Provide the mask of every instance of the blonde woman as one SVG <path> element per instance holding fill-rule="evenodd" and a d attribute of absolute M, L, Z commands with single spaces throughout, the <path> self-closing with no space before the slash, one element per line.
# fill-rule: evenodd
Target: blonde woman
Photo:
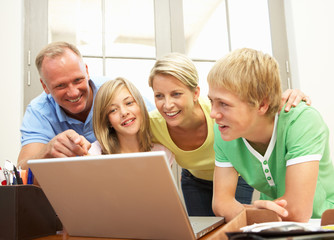
<path fill-rule="evenodd" d="M 143 99 L 137 88 L 129 81 L 123 78 L 116 78 L 115 80 L 111 80 L 103 84 L 96 95 L 93 111 L 93 128 L 97 141 L 93 143 L 89 151 L 89 154 L 94 155 L 104 154 L 125 153 L 137 152 L 158 151 L 165 151 L 167 155 L 170 166 L 173 162 L 174 156 L 167 148 L 160 144 L 152 143 L 151 139 L 150 124 L 148 113 Z"/>

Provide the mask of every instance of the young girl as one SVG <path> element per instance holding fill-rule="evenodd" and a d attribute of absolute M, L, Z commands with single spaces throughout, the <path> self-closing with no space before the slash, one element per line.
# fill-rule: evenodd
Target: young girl
<path fill-rule="evenodd" d="M 165 151 L 170 165 L 172 165 L 174 158 L 174 156 L 167 148 L 160 144 L 153 144 L 151 141 L 151 137 L 149 116 L 143 98 L 135 86 L 130 82 L 123 78 L 117 78 L 103 84 L 97 93 L 94 105 L 93 114 L 93 128 L 97 140 L 92 145 L 89 151 L 89 154 L 93 155 L 136 152 L 157 151 Z"/>

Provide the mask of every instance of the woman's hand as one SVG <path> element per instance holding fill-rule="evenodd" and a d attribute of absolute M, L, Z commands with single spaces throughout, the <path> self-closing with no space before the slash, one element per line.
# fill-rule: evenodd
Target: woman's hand
<path fill-rule="evenodd" d="M 296 107 L 300 102 L 301 101 L 305 101 L 307 105 L 311 105 L 311 99 L 301 91 L 297 89 L 287 89 L 282 95 L 281 105 L 279 111 L 279 113 L 285 104 L 286 103 L 285 109 L 284 109 L 287 113 L 291 108 L 292 107 Z"/>

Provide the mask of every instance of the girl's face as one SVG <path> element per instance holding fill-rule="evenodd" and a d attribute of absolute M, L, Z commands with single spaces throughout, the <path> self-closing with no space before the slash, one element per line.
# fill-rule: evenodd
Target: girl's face
<path fill-rule="evenodd" d="M 108 111 L 108 118 L 111 125 L 115 130 L 118 136 L 132 136 L 137 135 L 141 125 L 142 121 L 142 115 L 139 106 L 129 91 L 126 87 L 123 87 L 114 93 L 114 97 Z"/>
<path fill-rule="evenodd" d="M 161 115 L 163 116 L 166 121 L 168 126 L 177 126 L 182 127 L 182 125 L 187 123 L 192 116 L 194 105 L 198 98 L 199 94 L 199 88 L 197 88 L 195 92 L 192 91 L 178 79 L 170 75 L 159 74 L 154 77 L 152 87 L 154 93 L 155 103 L 156 106 Z"/>
<path fill-rule="evenodd" d="M 246 102 L 241 100 L 237 95 L 229 91 L 222 87 L 213 87 L 209 85 L 209 91 L 208 96 L 211 102 L 212 106 L 210 117 L 213 118 L 218 125 L 222 140 L 229 141 L 242 137 L 248 139 L 252 139 L 256 133 L 253 132 L 257 124 L 258 112 L 256 108 L 251 106 Z"/>

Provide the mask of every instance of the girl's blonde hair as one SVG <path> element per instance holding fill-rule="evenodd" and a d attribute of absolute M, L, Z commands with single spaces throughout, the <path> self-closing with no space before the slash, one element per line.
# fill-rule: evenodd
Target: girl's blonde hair
<path fill-rule="evenodd" d="M 268 54 L 265 54 L 260 51 L 252 49 L 245 48 L 241 49 L 238 49 L 229 53 L 223 58 L 217 61 L 209 73 L 207 80 L 210 87 L 222 87 L 229 91 L 230 91 L 237 95 L 242 100 L 255 107 L 259 107 L 265 100 L 268 103 L 269 107 L 266 113 L 269 116 L 273 116 L 278 112 L 281 101 L 281 96 L 282 94 L 279 70 L 279 66 L 276 60 Z"/>
<path fill-rule="evenodd" d="M 127 88 L 139 106 L 142 116 L 142 122 L 138 133 L 138 137 L 140 149 L 141 152 L 150 151 L 152 146 L 151 137 L 149 115 L 144 101 L 140 93 L 136 87 L 129 81 L 120 77 L 113 80 L 108 81 L 101 86 L 96 95 L 93 110 L 93 127 L 96 138 L 100 144 L 102 149 L 102 154 L 112 154 L 120 152 L 120 146 L 118 138 L 115 129 L 111 127 L 108 117 L 109 112 L 109 108 L 112 103 L 114 97 L 120 89 L 124 87 Z"/>

